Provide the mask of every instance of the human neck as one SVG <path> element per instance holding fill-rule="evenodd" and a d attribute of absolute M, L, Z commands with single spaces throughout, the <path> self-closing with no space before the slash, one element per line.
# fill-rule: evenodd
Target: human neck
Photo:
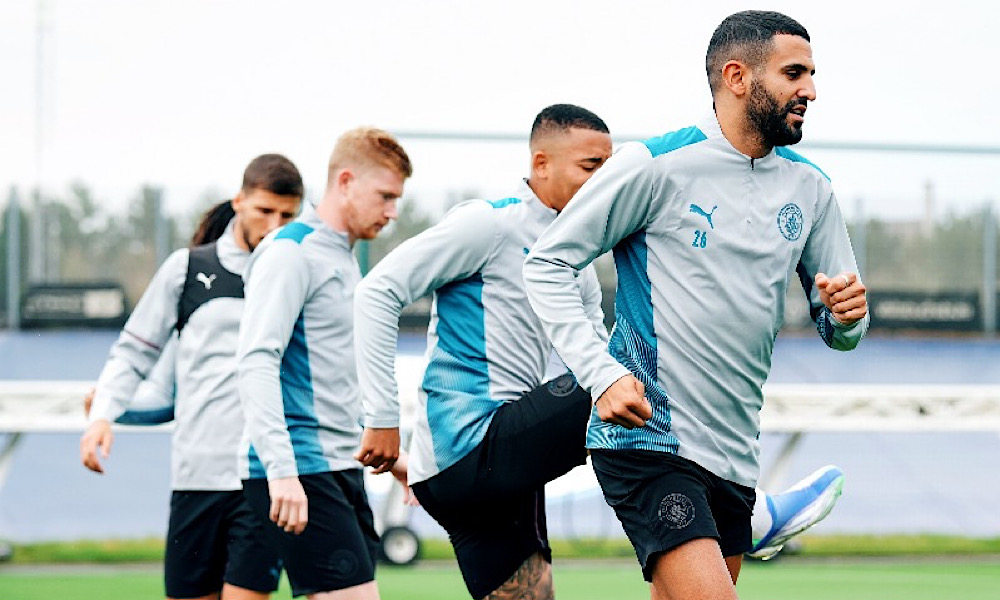
<path fill-rule="evenodd" d="M 246 234 L 239 217 L 236 217 L 232 227 L 231 234 L 237 247 L 246 252 L 251 252 L 252 250 L 246 240 Z"/>
<path fill-rule="evenodd" d="M 723 134 L 729 142 L 736 150 L 752 159 L 758 159 L 767 155 L 773 148 L 764 142 L 761 135 L 750 126 L 744 108 L 734 102 L 717 101 L 715 111 Z"/>
<path fill-rule="evenodd" d="M 349 244 L 352 245 L 356 239 L 348 230 L 343 214 L 343 203 L 341 198 L 329 192 L 327 193 L 316 207 L 317 216 L 329 227 L 333 230 L 340 233 L 347 233 Z"/>
<path fill-rule="evenodd" d="M 561 208 L 557 206 L 551 199 L 546 190 L 531 179 L 528 179 L 527 183 L 529 187 L 541 203 L 551 209 L 560 212 Z"/>

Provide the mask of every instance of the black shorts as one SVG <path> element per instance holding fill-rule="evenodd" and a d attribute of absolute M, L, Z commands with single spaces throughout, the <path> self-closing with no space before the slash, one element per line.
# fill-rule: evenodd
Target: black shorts
<path fill-rule="evenodd" d="M 272 592 L 277 589 L 280 575 L 280 560 L 275 550 L 266 541 L 263 527 L 245 501 L 240 491 L 174 491 L 171 496 L 169 522 L 165 555 L 165 580 L 166 596 L 173 598 L 191 598 L 200 597 L 221 591 L 224 583 L 259 592 Z"/>
<path fill-rule="evenodd" d="M 427 480 L 413 485 L 413 490 L 424 509 L 448 532 L 467 588 L 474 598 L 484 598 L 511 577 L 528 557 L 538 551 L 551 562 L 544 507 L 544 485 L 586 461 L 586 427 L 592 406 L 590 394 L 578 386 L 572 375 L 563 375 L 525 394 L 520 400 L 506 404 L 496 411 L 483 442 L 455 464 Z"/>
<path fill-rule="evenodd" d="M 244 480 L 244 493 L 254 513 L 267 522 L 265 531 L 283 561 L 294 596 L 298 596 L 353 587 L 373 580 L 379 540 L 365 492 L 361 468 L 348 470 L 299 476 L 308 500 L 308 522 L 303 532 L 298 535 L 287 533 L 269 519 L 270 499 L 267 480 L 263 479 Z"/>
<path fill-rule="evenodd" d="M 614 510 L 635 550 L 646 580 L 651 582 L 653 565 L 650 558 L 698 538 L 712 538 L 718 541 L 724 557 L 740 555 L 749 550 L 752 544 L 751 517 L 756 495 L 754 489 L 724 480 L 691 461 L 669 453 L 634 450 L 619 451 L 591 450 L 591 461 L 607 502 Z"/>

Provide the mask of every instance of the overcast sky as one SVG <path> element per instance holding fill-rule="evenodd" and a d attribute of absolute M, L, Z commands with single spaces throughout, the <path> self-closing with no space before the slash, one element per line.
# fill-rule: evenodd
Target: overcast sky
<path fill-rule="evenodd" d="M 554 102 L 573 102 L 599 113 L 616 134 L 655 135 L 692 124 L 711 108 L 703 65 L 705 49 L 713 29 L 727 14 L 747 8 L 776 9 L 797 18 L 812 34 L 818 99 L 808 112 L 804 140 L 987 145 L 1000 146 L 1000 79 L 996 75 L 998 5 L 986 2 L 771 2 L 767 3 L 663 1 L 350 2 L 170 0 L 47 0 L 43 52 L 41 177 L 47 190 L 62 190 L 72 180 L 86 181 L 110 207 L 120 207 L 143 182 L 165 186 L 169 208 L 180 213 L 210 186 L 227 196 L 237 189 L 244 164 L 261 152 L 284 152 L 303 170 L 310 194 L 321 193 L 327 156 L 339 132 L 358 124 L 373 124 L 390 130 L 526 132 L 539 109 Z M 989 199 L 1000 202 L 1000 157 L 851 153 L 799 149 L 831 175 L 847 216 L 855 214 L 857 198 L 864 197 L 869 213 L 892 218 L 921 215 L 925 182 L 933 180 L 941 211 L 970 209 Z M 0 12 L 0 186 L 29 186 L 36 178 L 36 0 L 2 0 Z M 416 167 L 406 195 L 430 207 L 439 206 L 447 189 L 474 189 L 489 197 L 504 195 L 527 170 L 527 148 L 519 143 L 484 144 L 404 140 Z"/>

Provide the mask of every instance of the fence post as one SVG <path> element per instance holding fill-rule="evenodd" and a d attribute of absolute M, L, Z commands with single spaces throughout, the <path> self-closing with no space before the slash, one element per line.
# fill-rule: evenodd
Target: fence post
<path fill-rule="evenodd" d="M 17 192 L 16 188 L 12 186 L 10 190 L 9 199 L 7 207 L 7 246 L 6 250 L 7 258 L 7 314 L 8 328 L 13 331 L 20 328 L 20 298 L 21 282 L 20 273 L 21 269 L 20 248 L 20 210 Z"/>
<path fill-rule="evenodd" d="M 997 227 L 993 212 L 992 201 L 988 201 L 984 209 L 983 253 L 983 325 L 984 333 L 988 336 L 996 335 L 997 325 Z"/>

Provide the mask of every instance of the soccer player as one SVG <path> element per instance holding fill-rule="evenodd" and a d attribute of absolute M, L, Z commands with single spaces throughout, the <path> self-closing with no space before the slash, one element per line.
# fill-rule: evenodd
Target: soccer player
<path fill-rule="evenodd" d="M 280 565 L 277 555 L 262 536 L 263 530 L 243 498 L 235 461 L 243 425 L 236 385 L 235 351 L 243 302 L 242 273 L 252 250 L 268 232 L 291 220 L 298 212 L 303 192 L 302 176 L 286 157 L 269 153 L 256 158 L 246 167 L 241 188 L 231 203 L 233 217 L 224 221 L 225 230 L 217 241 L 174 252 L 157 271 L 112 349 L 97 384 L 88 427 L 80 442 L 83 465 L 98 473 L 104 472 L 97 453 L 107 459 L 113 439 L 110 423 L 125 414 L 136 395 L 137 388 L 151 371 L 172 335 L 176 333 L 176 422 L 172 442 L 172 493 L 165 559 L 165 585 L 167 598 L 216 598 L 235 599 L 265 598 L 277 588 Z M 200 230 L 196 237 L 208 238 L 215 234 Z M 220 226 L 220 218 L 207 220 L 205 224 Z M 217 215 L 225 215 L 226 209 L 217 207 Z"/>
<path fill-rule="evenodd" d="M 374 573 L 378 540 L 363 485 L 361 465 L 352 457 L 360 442 L 362 409 L 358 396 L 354 349 L 353 296 L 361 274 L 351 249 L 356 240 L 374 238 L 397 214 L 396 204 L 413 169 L 405 151 L 390 134 L 374 128 L 358 128 L 340 137 L 330 157 L 326 190 L 317 207 L 307 206 L 300 217 L 267 239 L 252 257 L 246 281 L 246 306 L 240 330 L 238 358 L 239 388 L 247 422 L 240 467 L 245 495 L 255 512 L 275 523 L 265 529 L 281 556 L 295 596 L 306 594 L 311 598 L 378 599 Z"/>
<path fill-rule="evenodd" d="M 593 401 L 569 374 L 540 385 L 552 347 L 528 302 L 521 273 L 524 255 L 580 188 L 611 154 L 612 145 L 607 126 L 596 114 L 574 105 L 558 104 L 543 109 L 536 118 L 530 135 L 531 177 L 521 183 L 513 197 L 490 202 L 474 199 L 455 208 L 439 224 L 407 241 L 381 261 L 361 283 L 355 296 L 355 325 L 359 380 L 366 409 L 366 427 L 359 456 L 364 463 L 382 471 L 394 461 L 399 445 L 399 407 L 393 367 L 401 308 L 430 292 L 434 297 L 428 344 L 428 360 L 411 448 L 409 471 L 411 487 L 423 506 L 448 532 L 469 592 L 475 598 L 552 597 L 553 591 L 544 509 L 544 484 L 585 462 L 585 432 Z M 774 554 L 789 535 L 820 520 L 833 505 L 840 490 L 840 470 L 827 467 L 797 486 L 795 494 L 762 498 L 760 552 Z M 586 310 L 588 332 L 606 341 L 600 287 L 592 267 L 582 269 L 574 284 Z"/>
<path fill-rule="evenodd" d="M 716 109 L 698 125 L 643 142 L 624 144 L 534 245 L 526 260 L 524 275 L 529 299 L 559 354 L 596 400 L 587 440 L 600 485 L 632 542 L 654 598 L 734 598 L 742 554 L 751 547 L 751 513 L 759 466 L 759 413 L 773 345 L 781 323 L 786 290 L 795 278 L 802 282 L 821 338 L 831 348 L 848 351 L 857 345 L 869 326 L 864 284 L 860 281 L 846 228 L 828 179 L 818 168 L 785 147 L 800 141 L 807 104 L 815 98 L 814 65 L 807 31 L 793 19 L 775 12 L 745 11 L 726 18 L 712 35 L 707 54 L 707 71 Z M 619 277 L 615 328 L 608 346 L 595 332 L 576 276 L 600 254 L 613 249 Z"/>

